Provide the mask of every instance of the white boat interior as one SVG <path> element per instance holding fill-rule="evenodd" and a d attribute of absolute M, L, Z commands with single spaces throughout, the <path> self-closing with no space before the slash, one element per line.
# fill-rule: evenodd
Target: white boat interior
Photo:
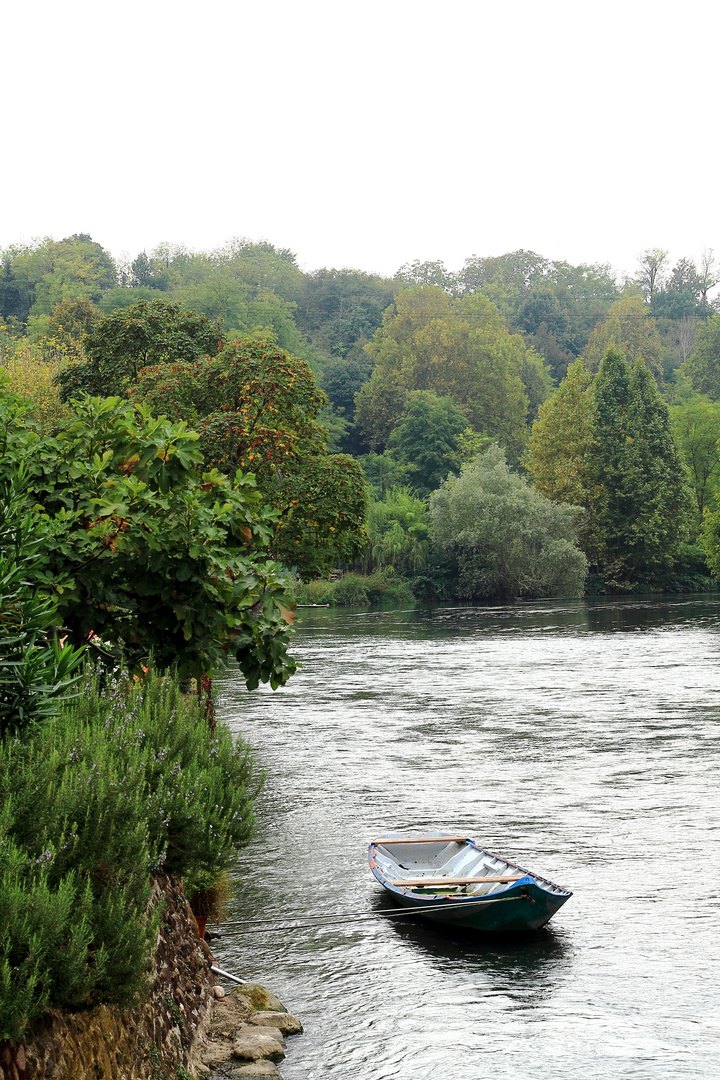
<path fill-rule="evenodd" d="M 375 867 L 387 882 L 426 895 L 444 893 L 467 895 L 487 895 L 503 891 L 520 878 L 527 876 L 527 872 L 506 860 L 477 847 L 460 837 L 435 835 L 431 837 L 401 835 L 381 837 L 375 840 Z M 531 874 L 538 886 L 553 892 L 566 893 L 563 889 Z"/>

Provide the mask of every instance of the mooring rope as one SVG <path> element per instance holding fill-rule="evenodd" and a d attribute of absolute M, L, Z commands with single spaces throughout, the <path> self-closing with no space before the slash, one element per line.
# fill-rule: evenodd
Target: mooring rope
<path fill-rule="evenodd" d="M 461 913 L 468 909 L 521 899 L 526 899 L 534 902 L 528 894 L 523 893 L 519 896 L 485 900 L 464 901 L 452 905 L 440 904 L 394 910 L 371 912 L 358 912 L 321 915 L 308 915 L 282 920 L 247 920 L 254 923 L 263 922 L 262 926 L 254 926 L 249 929 L 232 930 L 234 934 L 268 933 L 275 930 L 321 929 L 306 920 L 321 920 L 328 926 L 338 923 L 367 921 L 375 918 L 423 915 L 429 912 Z"/>

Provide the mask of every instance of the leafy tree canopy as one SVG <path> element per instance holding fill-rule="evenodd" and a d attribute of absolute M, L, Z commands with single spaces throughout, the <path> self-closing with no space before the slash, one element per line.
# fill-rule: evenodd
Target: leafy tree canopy
<path fill-rule="evenodd" d="M 387 492 L 384 499 L 371 501 L 368 510 L 368 528 L 370 543 L 363 557 L 363 569 L 366 574 L 380 570 L 408 575 L 416 572 L 426 565 L 430 548 L 429 536 L 430 526 L 426 501 L 417 497 L 406 487 L 394 487 Z"/>
<path fill-rule="evenodd" d="M 539 490 L 557 502 L 570 499 L 587 512 L 579 524 L 579 537 L 590 562 L 612 588 L 631 589 L 644 574 L 669 566 L 685 538 L 691 509 L 686 471 L 673 430 L 668 410 L 646 365 L 640 358 L 631 367 L 619 350 L 609 348 L 593 381 L 580 361 L 570 367 L 567 378 L 544 407 L 533 429 L 527 466 Z"/>
<path fill-rule="evenodd" d="M 34 566 L 34 580 L 58 605 L 60 616 L 76 646 L 85 643 L 93 633 L 101 649 L 108 643 L 136 665 L 151 653 L 160 668 L 176 665 L 182 674 L 211 673 L 235 656 L 250 688 L 263 681 L 280 686 L 295 668 L 287 653 L 287 626 L 292 617 L 283 579 L 266 552 L 275 522 L 251 476 L 229 479 L 215 471 L 203 472 L 197 435 L 182 424 L 154 418 L 146 407 L 127 404 L 116 398 L 86 400 L 78 404 L 75 418 L 51 438 L 28 429 L 22 405 L 4 387 L 0 401 L 1 482 L 24 466 L 28 504 L 41 523 L 44 536 Z"/>
<path fill-rule="evenodd" d="M 438 286 L 451 295 L 457 292 L 457 275 L 449 271 L 442 260 L 428 261 L 415 260 L 405 264 L 396 272 L 395 279 L 404 286 Z"/>
<path fill-rule="evenodd" d="M 342 357 L 332 357 L 324 363 L 321 376 L 321 385 L 333 406 L 345 417 L 352 421 L 355 410 L 355 399 L 358 393 L 371 376 L 374 362 L 364 349 L 354 345 L 349 353 Z"/>
<path fill-rule="evenodd" d="M 30 583 L 43 541 L 40 522 L 28 511 L 23 491 L 24 471 L 21 465 L 13 479 L 0 481 L 0 739 L 7 733 L 17 734 L 44 722 L 58 711 L 62 697 L 67 694 L 79 676 L 76 672 L 85 650 L 62 645 L 52 630 L 58 623 L 57 606 L 49 599 L 41 597 Z"/>
<path fill-rule="evenodd" d="M 86 362 L 74 365 L 57 376 L 62 399 L 67 401 L 84 394 L 112 395 L 122 393 L 128 385 L 136 380 L 141 368 L 173 360 L 188 362 L 201 355 L 215 353 L 224 342 L 220 329 L 204 315 L 185 310 L 177 303 L 158 298 L 151 301 L 143 300 L 127 308 L 117 310 L 101 319 L 85 340 Z"/>
<path fill-rule="evenodd" d="M 145 401 L 154 411 L 189 421 L 200 432 L 200 444 L 209 463 L 227 472 L 237 468 L 254 473 L 260 489 L 278 513 L 271 549 L 276 557 L 305 577 L 318 576 L 339 560 L 351 562 L 367 544 L 363 524 L 365 505 L 365 485 L 360 465 L 345 455 L 331 455 L 326 452 L 326 433 L 317 419 L 326 396 L 318 389 L 308 364 L 280 349 L 271 334 L 256 333 L 225 346 L 215 357 L 203 357 L 191 363 L 162 364 L 144 370 L 131 392 L 136 399 Z"/>
<path fill-rule="evenodd" d="M 117 270 L 111 255 L 88 235 L 80 233 L 58 241 L 48 237 L 32 244 L 9 249 L 6 253 L 6 274 L 9 263 L 14 288 L 8 298 L 13 309 L 12 313 L 25 322 L 31 313 L 35 315 L 51 315 L 57 304 L 70 299 L 84 298 L 96 303 L 104 292 L 117 283 Z"/>
<path fill-rule="evenodd" d="M 593 449 L 591 475 L 592 492 L 590 509 L 601 545 L 599 555 L 607 581 L 622 586 L 647 570 L 669 565 L 686 537 L 691 505 L 686 472 L 673 431 L 668 408 L 660 396 L 653 378 L 643 360 L 637 360 L 631 368 L 621 352 L 610 348 L 604 358 L 593 386 L 595 417 L 595 445 Z"/>
<path fill-rule="evenodd" d="M 373 449 L 382 448 L 405 410 L 408 392 L 430 389 L 440 396 L 450 396 L 466 417 L 467 424 L 476 431 L 499 438 L 516 456 L 525 442 L 529 399 L 526 382 L 540 398 L 543 392 L 539 386 L 547 378 L 541 359 L 527 350 L 520 336 L 509 333 L 496 307 L 481 294 L 453 300 L 436 286 L 400 291 L 395 310 L 386 311 L 382 325 L 367 348 L 376 365 L 369 383 L 357 394 L 357 422 Z"/>
<path fill-rule="evenodd" d="M 699 327 L 693 351 L 683 366 L 684 374 L 689 378 L 694 389 L 715 401 L 720 400 L 720 315 L 715 314 L 704 324 Z"/>
<path fill-rule="evenodd" d="M 586 505 L 593 445 L 594 419 L 593 399 L 590 390 L 592 378 L 582 361 L 577 361 L 569 367 L 566 377 L 550 398 L 540 407 L 539 414 L 531 433 L 526 464 L 537 490 L 555 502 L 582 506 Z"/>
<path fill-rule="evenodd" d="M 597 324 L 591 335 L 587 346 L 583 351 L 583 358 L 589 371 L 596 372 L 603 357 L 610 348 L 621 350 L 631 364 L 640 357 L 658 379 L 663 375 L 663 346 L 656 327 L 647 307 L 640 296 L 628 293 L 612 305 L 606 318 Z"/>
<path fill-rule="evenodd" d="M 84 297 L 80 297 L 72 299 L 67 299 L 56 305 L 51 316 L 48 320 L 47 331 L 48 336 L 64 344 L 68 351 L 73 350 L 77 351 L 81 348 L 85 337 L 96 328 L 102 316 L 100 309 L 91 301 Z"/>
<path fill-rule="evenodd" d="M 347 356 L 356 344 L 369 340 L 381 323 L 384 312 L 393 301 L 398 288 L 393 282 L 378 276 L 347 268 L 337 270 L 324 268 L 305 275 L 301 297 L 298 301 L 296 320 L 300 329 L 309 334 L 316 346 L 328 356 L 341 358 Z"/>
<path fill-rule="evenodd" d="M 684 459 L 689 469 L 690 482 L 694 493 L 696 508 L 694 532 L 699 530 L 706 508 L 711 506 L 712 500 L 720 488 L 720 460 L 717 443 L 720 436 L 720 402 L 714 402 L 701 395 L 695 395 L 684 402 L 671 408 L 673 427 Z"/>
<path fill-rule="evenodd" d="M 467 428 L 467 422 L 464 415 L 449 396 L 440 397 L 432 391 L 417 390 L 409 393 L 404 414 L 397 426 L 393 430 L 388 441 L 388 451 L 407 467 L 408 482 L 419 496 L 427 496 L 445 480 L 450 473 L 457 475 L 461 465 L 461 451 L 459 437 Z"/>

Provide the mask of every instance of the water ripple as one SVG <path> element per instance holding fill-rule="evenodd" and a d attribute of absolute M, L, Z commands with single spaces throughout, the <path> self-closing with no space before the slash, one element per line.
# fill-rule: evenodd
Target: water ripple
<path fill-rule="evenodd" d="M 720 1035 L 718 909 L 720 905 L 719 788 L 720 602 L 702 599 L 571 602 L 394 612 L 303 612 L 295 649 L 303 668 L 283 691 L 247 694 L 233 678 L 222 683 L 221 712 L 253 745 L 269 780 L 258 805 L 259 833 L 239 863 L 236 907 L 217 950 L 223 966 L 268 983 L 306 1023 L 282 1069 L 285 1080 L 474 1080 L 488 1069 L 496 1080 L 538 1070 L 559 1080 L 660 1080 L 720 1076 L 712 1037 Z M 306 914 L 382 910 L 388 903 L 366 868 L 366 843 L 378 829 L 409 826 L 466 831 L 490 847 L 572 888 L 575 894 L 547 929 L 529 941 L 472 943 L 441 930 L 397 919 L 243 936 L 248 917 L 282 919 Z"/>

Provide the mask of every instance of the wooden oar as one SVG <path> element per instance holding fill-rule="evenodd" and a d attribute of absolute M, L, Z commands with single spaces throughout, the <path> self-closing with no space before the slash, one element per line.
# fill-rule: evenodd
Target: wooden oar
<path fill-rule="evenodd" d="M 385 846 L 393 844 L 424 843 L 449 843 L 453 842 L 460 843 L 464 843 L 468 842 L 468 837 L 407 837 L 403 838 L 379 838 L 371 841 L 371 844 L 377 846 Z"/>
<path fill-rule="evenodd" d="M 421 885 L 430 887 L 487 883 L 507 883 L 520 880 L 529 875 L 521 874 L 519 875 L 490 875 L 479 877 L 453 878 L 431 878 L 403 879 L 390 882 L 395 886 L 416 886 Z"/>

